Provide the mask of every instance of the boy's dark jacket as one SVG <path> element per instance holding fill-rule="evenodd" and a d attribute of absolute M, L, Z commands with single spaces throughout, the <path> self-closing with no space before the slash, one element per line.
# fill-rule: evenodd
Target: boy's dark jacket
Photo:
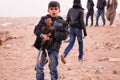
<path fill-rule="evenodd" d="M 43 34 L 41 32 L 41 28 L 45 26 L 46 26 L 45 20 L 48 18 L 51 18 L 52 20 L 52 26 L 55 27 L 55 34 L 53 39 L 52 42 L 48 48 L 48 49 L 57 51 L 58 53 L 61 43 L 62 45 L 62 40 L 65 40 L 67 37 L 68 33 L 68 29 L 67 25 L 68 25 L 66 21 L 61 17 L 59 16 L 55 18 L 54 18 L 49 15 L 45 15 L 47 16 L 42 16 L 41 19 L 37 25 L 35 26 L 34 33 L 37 37 L 34 43 L 34 47 L 38 49 L 38 51 L 41 47 L 40 43 L 41 45 L 41 39 L 40 35 Z"/>

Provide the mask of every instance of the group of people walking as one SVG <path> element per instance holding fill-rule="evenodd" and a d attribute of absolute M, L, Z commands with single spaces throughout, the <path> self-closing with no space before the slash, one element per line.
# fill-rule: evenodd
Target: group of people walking
<path fill-rule="evenodd" d="M 61 59 L 63 63 L 66 63 L 65 59 L 68 54 L 72 48 L 74 44 L 76 36 L 78 40 L 79 50 L 79 54 L 78 59 L 81 60 L 83 59 L 83 45 L 82 36 L 79 36 L 83 33 L 79 33 L 82 31 L 79 31 L 79 26 L 77 26 L 81 24 L 82 26 L 83 27 L 88 26 L 88 20 L 90 16 L 91 18 L 91 25 L 89 26 L 93 26 L 94 9 L 94 7 L 95 5 L 93 0 L 88 0 L 87 3 L 87 9 L 88 11 L 86 15 L 86 22 L 84 26 L 84 20 L 83 22 L 84 16 L 83 11 L 85 10 L 82 8 L 81 1 L 79 0 L 74 0 L 74 3 L 72 8 L 70 9 L 69 9 L 67 17 L 68 22 L 70 22 L 70 36 L 69 43 L 65 50 L 64 49 L 64 53 L 61 55 Z M 117 0 L 107 0 L 109 1 L 103 0 L 97 0 L 97 4 L 96 6 L 97 10 L 96 15 L 96 20 L 95 27 L 99 26 L 99 19 L 101 15 L 101 17 L 103 22 L 103 26 L 105 26 L 106 22 L 105 15 L 105 7 L 107 7 L 106 10 L 107 8 L 106 16 L 107 20 L 111 23 L 109 24 L 112 25 L 116 14 L 117 2 Z M 75 23 L 75 25 L 71 25 L 71 23 Z M 76 6 L 78 6 L 77 8 L 76 10 Z M 77 16 L 80 15 L 82 16 Z M 86 35 L 87 37 L 87 32 Z M 79 6 L 79 10 L 78 8 Z M 81 13 L 82 11 L 82 15 Z M 77 4 L 79 5 L 76 5 Z"/>
<path fill-rule="evenodd" d="M 109 1 L 103 0 L 98 0 L 97 3 L 97 7 L 96 5 L 97 10 L 96 15 L 96 21 L 95 26 L 99 26 L 99 17 L 101 16 L 103 23 L 103 27 L 106 23 L 105 14 L 105 6 L 106 8 L 106 16 L 107 20 L 111 23 L 109 24 L 112 25 L 116 14 L 116 10 L 117 6 L 118 5 L 117 0 L 107 0 Z M 88 18 L 91 17 L 91 25 L 89 26 L 93 26 L 94 11 L 94 1 L 92 0 L 88 0 L 87 3 L 87 7 L 88 11 L 86 17 L 86 26 L 88 26 Z"/>

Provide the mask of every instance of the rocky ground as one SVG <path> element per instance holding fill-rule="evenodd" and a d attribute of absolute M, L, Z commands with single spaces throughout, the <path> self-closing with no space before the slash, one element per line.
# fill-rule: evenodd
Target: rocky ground
<path fill-rule="evenodd" d="M 59 80 L 120 80 L 120 19 L 120 15 L 117 15 L 115 22 L 113 26 L 109 26 L 109 21 L 104 28 L 101 24 L 99 27 L 93 27 L 95 26 L 89 27 L 88 25 L 87 29 L 88 35 L 84 40 L 84 60 L 80 62 L 79 62 L 77 58 L 78 54 L 78 47 L 77 40 L 73 48 L 70 52 L 66 59 L 67 63 L 68 64 L 64 64 L 60 61 L 60 57 L 59 60 L 59 64 L 58 68 L 59 74 Z M 33 17 L 21 18 L 20 18 L 0 17 L 0 80 L 35 80 L 35 71 L 34 69 L 36 58 L 38 51 L 32 46 L 36 37 L 33 33 L 34 27 L 38 22 L 40 18 Z M 49 70 L 48 67 L 48 63 L 45 67 L 45 80 L 50 80 Z M 64 50 L 68 43 L 63 42 L 59 54 L 62 54 Z"/>

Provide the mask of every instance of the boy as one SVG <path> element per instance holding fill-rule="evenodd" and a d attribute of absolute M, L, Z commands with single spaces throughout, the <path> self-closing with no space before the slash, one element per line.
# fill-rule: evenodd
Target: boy
<path fill-rule="evenodd" d="M 82 60 L 83 58 L 83 46 L 82 31 L 83 28 L 84 32 L 84 36 L 87 36 L 86 29 L 84 22 L 84 11 L 82 10 L 84 10 L 81 5 L 81 1 L 79 0 L 74 0 L 73 7 L 69 9 L 67 16 L 67 22 L 69 23 L 70 27 L 70 39 L 69 44 L 66 48 L 64 52 L 61 56 L 61 61 L 64 63 L 66 63 L 65 59 L 64 59 L 68 54 L 72 48 L 75 42 L 76 37 L 77 37 L 79 48 L 79 53 L 78 60 Z"/>
<path fill-rule="evenodd" d="M 65 40 L 67 37 L 68 32 L 67 27 L 68 24 L 67 23 L 64 19 L 63 21 L 63 18 L 57 15 L 60 13 L 60 4 L 56 1 L 51 1 L 48 5 L 48 12 L 49 14 L 45 16 L 42 16 L 40 21 L 38 25 L 35 28 L 34 32 L 37 37 L 37 38 L 34 45 L 37 49 L 39 49 L 43 46 L 40 45 L 41 41 L 41 39 L 43 39 L 47 41 L 51 40 L 50 39 L 50 37 L 45 34 L 42 33 L 42 27 L 46 26 L 47 25 L 46 23 L 46 19 L 50 18 L 51 20 L 51 28 L 52 26 L 55 31 L 55 35 L 52 37 L 52 41 L 47 49 L 50 59 L 49 68 L 50 70 L 51 80 L 58 80 L 58 73 L 57 69 L 58 63 L 58 55 L 60 47 L 62 43 L 62 40 Z M 41 61 L 39 64 L 38 61 L 35 68 L 36 72 L 36 79 L 39 80 L 44 80 L 44 75 L 43 68 L 47 62 L 46 61 L 46 56 L 45 52 L 46 53 L 44 49 L 43 48 L 41 57 Z"/>

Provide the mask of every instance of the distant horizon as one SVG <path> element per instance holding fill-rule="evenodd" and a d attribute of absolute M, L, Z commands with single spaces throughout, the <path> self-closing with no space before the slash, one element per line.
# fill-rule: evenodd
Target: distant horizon
<path fill-rule="evenodd" d="M 48 14 L 47 10 L 48 4 L 50 1 L 53 1 L 51 0 L 45 0 L 47 1 L 39 0 L 18 0 L 20 1 L 16 0 L 8 0 L 10 1 L 6 0 L 0 0 L 0 17 L 38 17 Z M 69 9 L 70 8 L 71 8 L 73 4 L 73 0 L 63 0 L 65 1 L 59 0 L 55 0 L 59 2 L 60 2 L 61 7 L 61 11 L 60 15 L 66 15 Z M 81 0 L 83 8 L 85 9 L 85 14 L 87 11 L 86 6 L 87 0 Z M 118 13 L 120 13 L 120 5 L 118 5 L 117 12 Z M 95 5 L 94 9 L 95 9 L 96 12 L 96 4 L 97 0 L 93 0 Z M 118 3 L 120 3 L 120 0 L 118 0 Z"/>

